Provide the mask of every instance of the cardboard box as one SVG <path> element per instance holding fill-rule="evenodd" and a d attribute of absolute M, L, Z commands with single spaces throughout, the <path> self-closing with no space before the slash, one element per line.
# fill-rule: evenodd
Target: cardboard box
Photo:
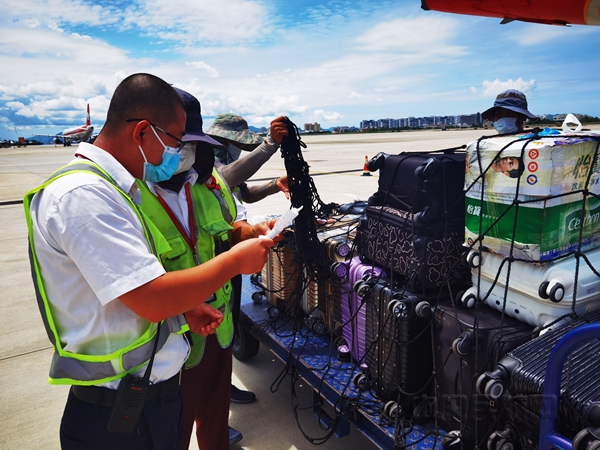
<path fill-rule="evenodd" d="M 489 193 L 514 194 L 518 193 L 524 195 L 547 197 L 571 192 L 584 188 L 590 172 L 589 189 L 596 194 L 600 193 L 600 168 L 598 164 L 593 164 L 598 143 L 589 132 L 590 137 L 583 136 L 573 137 L 559 134 L 532 140 L 531 135 L 513 136 L 500 136 L 483 139 L 470 143 L 467 148 L 467 155 L 465 183 L 465 190 L 482 191 Z"/>
<path fill-rule="evenodd" d="M 485 235 L 482 242 L 489 251 L 509 256 L 512 248 L 512 255 L 517 258 L 535 261 L 547 261 L 577 249 L 581 236 L 581 250 L 586 251 L 600 246 L 600 199 L 592 196 L 587 197 L 585 212 L 582 218 L 583 195 L 579 193 L 553 198 L 544 198 L 522 195 L 517 198 L 522 202 L 518 206 L 513 203 L 515 195 L 488 193 L 483 194 L 483 203 L 481 192 L 466 192 L 466 214 L 465 229 L 467 245 L 478 248 L 479 244 L 475 243 L 481 232 Z"/>

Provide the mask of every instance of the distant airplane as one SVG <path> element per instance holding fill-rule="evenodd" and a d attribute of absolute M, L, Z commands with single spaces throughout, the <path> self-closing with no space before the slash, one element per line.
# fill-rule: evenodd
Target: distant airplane
<path fill-rule="evenodd" d="M 90 108 L 88 102 L 87 109 L 86 124 L 82 126 L 63 130 L 62 133 L 54 135 L 35 135 L 38 136 L 54 137 L 54 143 L 57 144 L 63 143 L 64 146 L 70 146 L 73 141 L 85 141 L 89 139 L 92 135 L 94 128 L 91 124 L 90 115 Z"/>
<path fill-rule="evenodd" d="M 600 0 L 513 0 L 509 1 L 503 0 L 421 0 L 423 9 L 443 12 L 500 18 L 504 20 L 500 23 L 505 24 L 516 20 L 521 21 L 563 26 L 574 25 L 600 25 Z"/>

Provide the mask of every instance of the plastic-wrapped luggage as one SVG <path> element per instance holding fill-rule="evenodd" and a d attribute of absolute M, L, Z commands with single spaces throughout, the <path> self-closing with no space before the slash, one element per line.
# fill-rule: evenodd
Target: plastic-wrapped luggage
<path fill-rule="evenodd" d="M 575 256 L 571 256 L 541 265 L 522 261 L 511 262 L 504 256 L 487 252 L 469 252 L 467 259 L 473 267 L 472 272 L 473 286 L 462 295 L 461 302 L 467 306 L 472 306 L 477 299 L 484 300 L 486 304 L 501 311 L 504 310 L 510 316 L 534 326 L 546 326 L 559 318 L 574 312 L 581 314 L 600 308 L 600 248 L 585 253 L 585 257 L 579 258 L 579 266 Z M 577 286 L 575 286 L 575 277 L 577 273 Z"/>
<path fill-rule="evenodd" d="M 432 307 L 439 301 L 449 299 L 432 295 L 425 296 L 414 292 L 404 284 L 395 282 L 391 278 L 379 278 L 372 280 L 365 280 L 364 284 L 356 287 L 360 291 L 366 291 L 367 305 L 366 338 L 366 352 L 365 361 L 369 377 L 375 384 L 377 392 L 382 400 L 397 402 L 405 415 L 410 415 L 415 404 L 424 395 L 428 396 L 432 390 L 433 356 L 431 334 Z"/>
<path fill-rule="evenodd" d="M 502 404 L 507 413 L 507 419 L 491 438 L 492 442 L 497 442 L 496 437 L 502 433 L 509 436 L 509 441 L 514 447 L 521 446 L 528 449 L 536 449 L 539 436 L 541 407 L 544 401 L 543 390 L 547 365 L 551 353 L 559 340 L 571 330 L 586 324 L 600 322 L 600 311 L 594 311 L 548 331 L 535 339 L 516 348 L 499 360 L 492 370 L 487 371 L 477 379 L 477 390 L 491 401 Z M 588 427 L 600 428 L 600 372 L 597 367 L 600 354 L 600 335 L 597 339 L 584 343 L 572 353 L 562 369 L 557 424 L 558 431 L 572 439 L 582 430 Z M 501 450 L 494 445 L 490 450 Z"/>
<path fill-rule="evenodd" d="M 534 328 L 483 305 L 473 309 L 454 308 L 450 305 L 437 305 L 434 314 L 434 333 L 437 411 L 438 422 L 447 430 L 461 430 L 464 449 L 472 449 L 479 443 L 481 448 L 485 448 L 485 440 L 492 431 L 491 427 L 500 412 L 493 407 L 488 399 L 476 392 L 475 383 L 478 376 L 491 368 L 508 352 L 532 339 L 534 335 Z"/>
<path fill-rule="evenodd" d="M 433 289 L 449 284 L 466 283 L 469 279 L 469 268 L 463 261 L 463 255 L 467 249 L 463 247 L 464 235 L 463 225 L 450 227 L 445 222 L 427 226 L 419 226 L 412 213 L 386 206 L 368 206 L 359 226 L 359 253 L 363 261 L 374 263 L 405 278 L 414 290 Z"/>

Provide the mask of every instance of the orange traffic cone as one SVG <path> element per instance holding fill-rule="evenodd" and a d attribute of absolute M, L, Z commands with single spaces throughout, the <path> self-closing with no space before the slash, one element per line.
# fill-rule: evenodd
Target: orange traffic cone
<path fill-rule="evenodd" d="M 371 176 L 371 174 L 367 167 L 368 160 L 368 156 L 365 156 L 365 160 L 363 170 L 362 176 Z"/>

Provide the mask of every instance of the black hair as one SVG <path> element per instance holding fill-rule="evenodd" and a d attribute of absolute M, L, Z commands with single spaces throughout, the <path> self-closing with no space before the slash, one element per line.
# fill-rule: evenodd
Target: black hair
<path fill-rule="evenodd" d="M 125 78 L 116 89 L 110 103 L 103 132 L 114 133 L 125 125 L 126 120 L 138 118 L 147 120 L 161 127 L 168 127 L 175 119 L 175 114 L 178 107 L 185 109 L 185 104 L 173 87 L 161 79 L 153 75 L 145 73 L 137 73 Z"/>

